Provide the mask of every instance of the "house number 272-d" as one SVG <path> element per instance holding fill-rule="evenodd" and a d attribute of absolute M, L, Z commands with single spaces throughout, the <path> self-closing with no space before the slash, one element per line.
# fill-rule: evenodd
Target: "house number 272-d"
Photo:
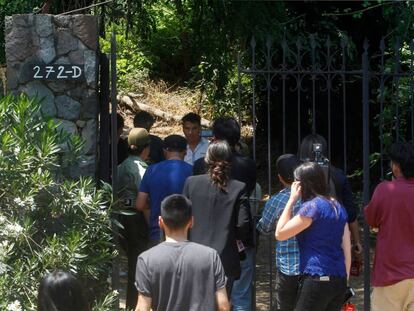
<path fill-rule="evenodd" d="M 35 65 L 32 67 L 33 71 L 33 79 L 48 80 L 78 80 L 84 77 L 84 65 Z"/>

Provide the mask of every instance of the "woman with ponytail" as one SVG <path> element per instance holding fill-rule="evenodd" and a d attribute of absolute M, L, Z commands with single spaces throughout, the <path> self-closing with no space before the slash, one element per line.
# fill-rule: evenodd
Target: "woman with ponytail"
<path fill-rule="evenodd" d="M 214 248 L 219 254 L 228 280 L 227 287 L 228 292 L 230 292 L 234 280 L 238 278 L 240 274 L 240 260 L 238 246 L 236 240 L 244 240 L 249 233 L 249 223 L 248 198 L 245 191 L 245 184 L 241 182 L 229 178 L 229 173 L 232 155 L 231 149 L 227 142 L 223 141 L 215 141 L 210 144 L 205 157 L 205 163 L 208 170 L 207 174 L 189 177 L 184 186 L 183 194 L 192 201 L 194 224 L 190 232 L 190 240 Z"/>

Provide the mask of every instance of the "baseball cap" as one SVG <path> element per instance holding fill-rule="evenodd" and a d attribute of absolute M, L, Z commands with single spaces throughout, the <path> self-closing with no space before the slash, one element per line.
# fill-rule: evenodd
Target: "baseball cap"
<path fill-rule="evenodd" d="M 186 150 L 187 146 L 187 142 L 185 138 L 183 136 L 177 135 L 168 135 L 164 140 L 164 149 L 171 151 L 179 151 Z"/>
<path fill-rule="evenodd" d="M 136 149 L 136 147 L 143 146 L 150 143 L 150 139 L 149 134 L 146 129 L 142 128 L 132 128 L 128 136 L 128 144 L 131 149 Z"/>

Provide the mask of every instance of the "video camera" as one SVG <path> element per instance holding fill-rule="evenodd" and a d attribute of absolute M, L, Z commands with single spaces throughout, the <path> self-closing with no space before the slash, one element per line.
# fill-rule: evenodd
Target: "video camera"
<path fill-rule="evenodd" d="M 328 162 L 328 160 L 323 156 L 322 151 L 322 144 L 320 143 L 314 143 L 312 146 L 312 150 L 315 156 L 313 161 L 320 165 L 326 165 Z"/>

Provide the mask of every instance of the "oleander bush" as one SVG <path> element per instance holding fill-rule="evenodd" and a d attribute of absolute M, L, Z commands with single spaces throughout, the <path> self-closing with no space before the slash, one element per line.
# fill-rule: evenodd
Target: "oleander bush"
<path fill-rule="evenodd" d="M 63 164 L 69 164 L 78 158 L 82 145 L 80 138 L 59 133 L 57 125 L 52 119 L 41 115 L 40 101 L 22 95 L 18 97 L 8 96 L 0 99 L 0 285 L 0 310 L 36 310 L 38 285 L 41 278 L 45 273 L 58 269 L 71 272 L 82 281 L 94 311 L 111 309 L 116 297 L 116 292 L 112 292 L 108 280 L 111 270 L 111 261 L 116 254 L 113 246 L 110 220 L 111 192 L 107 184 L 97 189 L 95 181 L 90 178 L 82 178 L 78 180 L 69 180 L 60 173 Z M 62 145 L 70 149 L 63 154 Z"/>

